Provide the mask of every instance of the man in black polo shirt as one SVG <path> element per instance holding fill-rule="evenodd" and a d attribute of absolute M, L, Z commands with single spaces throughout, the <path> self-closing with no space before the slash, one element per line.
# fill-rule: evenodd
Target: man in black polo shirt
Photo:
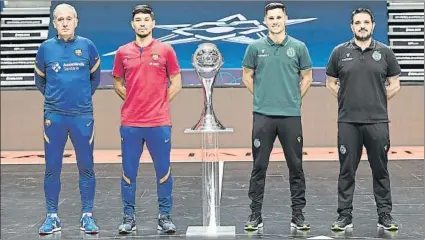
<path fill-rule="evenodd" d="M 373 187 L 378 216 L 378 226 L 388 230 L 397 230 L 398 226 L 390 215 L 392 208 L 389 173 L 387 168 L 388 158 L 387 154 L 390 147 L 387 102 L 400 88 L 399 75 L 401 71 L 393 51 L 383 44 L 371 38 L 375 24 L 373 15 L 369 9 L 359 8 L 352 13 L 351 20 L 351 28 L 354 34 L 354 39 L 335 47 L 330 57 L 326 72 L 327 76 L 326 86 L 338 100 L 338 143 L 340 167 L 340 172 L 338 182 L 338 219 L 332 226 L 332 230 L 344 230 L 352 227 L 352 204 L 355 185 L 355 174 L 362 155 L 363 144 L 366 149 L 373 177 Z"/>

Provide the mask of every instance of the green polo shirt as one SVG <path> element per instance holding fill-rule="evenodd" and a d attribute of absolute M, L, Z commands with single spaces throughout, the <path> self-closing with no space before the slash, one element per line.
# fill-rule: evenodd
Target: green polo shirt
<path fill-rule="evenodd" d="M 271 116 L 301 116 L 300 71 L 313 68 L 308 50 L 304 43 L 294 38 L 287 35 L 281 44 L 275 44 L 268 36 L 251 42 L 248 46 L 242 63 L 243 67 L 254 70 L 254 94 L 253 112 Z"/>

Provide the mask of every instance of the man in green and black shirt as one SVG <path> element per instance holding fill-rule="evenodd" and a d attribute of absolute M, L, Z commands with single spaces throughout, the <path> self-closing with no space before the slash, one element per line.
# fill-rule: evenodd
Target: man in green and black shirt
<path fill-rule="evenodd" d="M 326 84 L 338 101 L 338 142 L 340 169 L 338 184 L 338 219 L 332 226 L 332 230 L 342 230 L 352 227 L 353 196 L 355 187 L 355 177 L 357 168 L 361 158 L 363 145 L 366 149 L 373 177 L 373 187 L 378 216 L 378 226 L 385 229 L 398 230 L 397 226 L 390 214 L 392 207 L 389 173 L 387 167 L 390 144 L 388 120 L 387 102 L 400 88 L 399 76 L 401 72 L 400 67 L 393 52 L 387 46 L 371 38 L 375 24 L 373 15 L 369 9 L 360 8 L 353 12 L 351 18 L 351 28 L 354 34 L 354 40 L 343 43 L 334 48 L 328 64 L 326 73 L 328 77 Z"/>
<path fill-rule="evenodd" d="M 253 163 L 249 189 L 249 197 L 252 201 L 250 207 L 252 213 L 245 225 L 245 230 L 255 230 L 263 226 L 261 214 L 264 193 L 266 173 L 269 162 L 269 158 L 277 136 L 282 146 L 289 171 L 289 178 L 292 204 L 292 215 L 291 226 L 301 230 L 307 230 L 311 227 L 305 221 L 302 211 L 306 204 L 305 193 L 305 181 L 302 164 L 303 138 L 301 120 L 301 102 L 312 82 L 312 65 L 308 50 L 304 43 L 286 34 L 285 25 L 287 18 L 285 6 L 281 3 L 270 3 L 265 8 L 265 22 L 269 31 L 268 36 L 254 41 L 247 48 L 243 61 L 243 81 L 247 88 L 254 96 L 252 141 Z"/>

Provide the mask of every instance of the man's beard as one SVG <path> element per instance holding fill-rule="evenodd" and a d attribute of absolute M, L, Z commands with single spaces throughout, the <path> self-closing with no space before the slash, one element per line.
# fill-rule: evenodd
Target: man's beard
<path fill-rule="evenodd" d="M 150 31 L 149 33 L 143 34 L 136 33 L 136 35 L 140 38 L 145 38 L 150 35 Z"/>
<path fill-rule="evenodd" d="M 358 35 L 355 33 L 354 35 L 356 39 L 356 40 L 361 41 L 366 41 L 370 39 L 372 34 L 371 33 L 366 35 L 366 36 L 363 37 Z"/>

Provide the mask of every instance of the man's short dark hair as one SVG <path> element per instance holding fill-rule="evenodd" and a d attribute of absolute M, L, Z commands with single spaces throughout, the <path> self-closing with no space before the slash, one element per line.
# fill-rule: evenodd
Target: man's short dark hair
<path fill-rule="evenodd" d="M 373 14 L 370 9 L 364 8 L 358 8 L 354 10 L 351 15 L 351 23 L 353 24 L 354 17 L 356 14 L 363 13 L 369 14 L 370 17 L 373 24 L 375 22 Z"/>
<path fill-rule="evenodd" d="M 132 11 L 132 19 L 134 19 L 134 16 L 137 14 L 141 13 L 145 14 L 149 14 L 153 20 L 154 18 L 154 14 L 152 9 L 153 8 L 148 5 L 138 5 L 134 7 Z"/>
<path fill-rule="evenodd" d="M 272 3 L 268 3 L 265 7 L 264 10 L 264 14 L 267 15 L 267 13 L 269 10 L 278 9 L 282 9 L 283 13 L 284 11 L 285 13 L 286 9 L 283 3 L 277 2 L 270 2 Z"/>

